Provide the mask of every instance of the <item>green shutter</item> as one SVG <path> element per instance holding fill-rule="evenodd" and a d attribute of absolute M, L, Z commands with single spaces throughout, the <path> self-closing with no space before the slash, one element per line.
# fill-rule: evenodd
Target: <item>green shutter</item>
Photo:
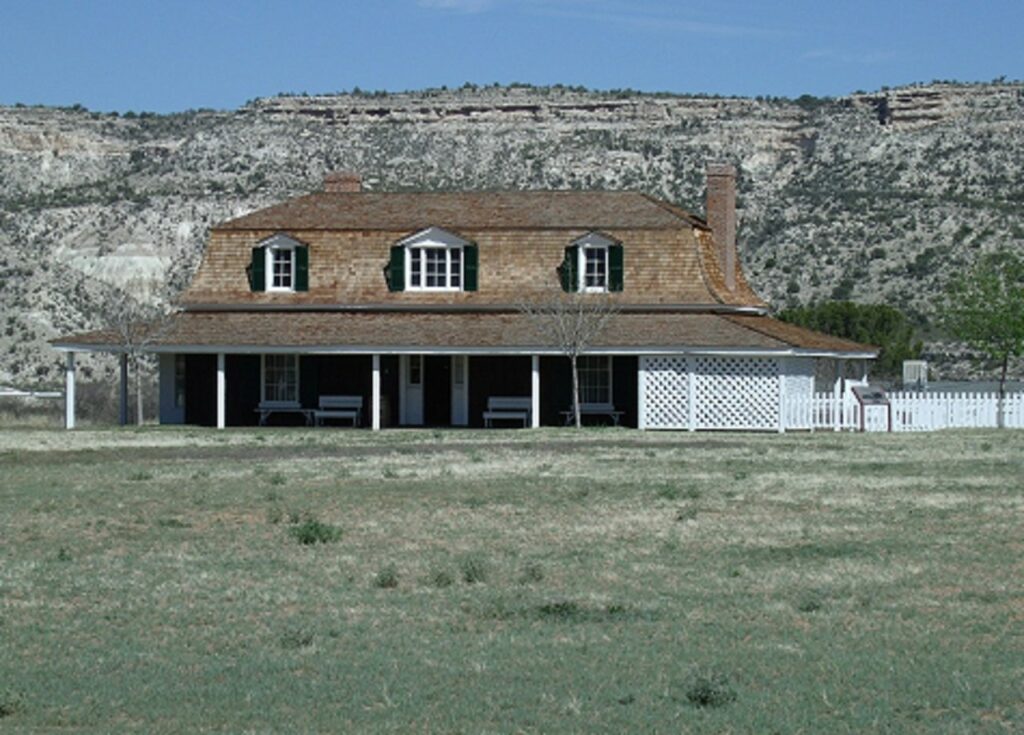
<path fill-rule="evenodd" d="M 295 256 L 295 291 L 305 292 L 309 290 L 309 263 L 308 246 L 296 246 L 294 250 Z"/>
<path fill-rule="evenodd" d="M 463 247 L 463 265 L 464 269 L 463 280 L 465 291 L 478 291 L 478 246 L 473 244 Z"/>
<path fill-rule="evenodd" d="M 608 283 L 610 292 L 619 292 L 623 290 L 624 277 L 623 260 L 623 249 L 622 245 L 615 244 L 610 246 L 608 250 L 609 268 L 609 281 Z"/>
<path fill-rule="evenodd" d="M 564 258 L 559 270 L 563 292 L 575 292 L 579 290 L 578 269 L 578 246 L 574 245 L 565 248 Z"/>
<path fill-rule="evenodd" d="M 405 283 L 405 247 L 397 244 L 391 247 L 389 266 L 386 271 L 386 275 L 389 291 L 395 292 L 400 291 L 404 291 Z"/>
<path fill-rule="evenodd" d="M 265 291 L 266 286 L 265 281 L 265 247 L 259 246 L 252 248 L 252 257 L 248 272 L 251 291 Z"/>

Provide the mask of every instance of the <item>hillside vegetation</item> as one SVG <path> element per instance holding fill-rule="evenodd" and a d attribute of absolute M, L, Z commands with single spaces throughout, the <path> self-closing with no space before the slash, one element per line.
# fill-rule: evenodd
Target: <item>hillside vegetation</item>
<path fill-rule="evenodd" d="M 96 325 L 81 284 L 83 277 L 122 280 L 137 273 L 157 278 L 174 263 L 194 263 L 210 224 L 319 187 L 325 170 L 358 170 L 372 189 L 581 188 L 640 189 L 703 214 L 704 164 L 710 159 L 736 162 L 740 169 L 740 240 L 748 272 L 759 290 L 779 309 L 828 298 L 887 303 L 906 311 L 927 331 L 937 297 L 949 279 L 984 250 L 1024 245 L 1024 84 L 969 84 L 938 83 L 827 99 L 747 99 L 513 86 L 382 94 L 301 95 L 257 100 L 235 111 L 190 111 L 172 115 L 99 113 L 77 108 L 0 107 L 0 383 L 47 383 L 59 376 L 58 357 L 43 345 L 57 333 Z"/>

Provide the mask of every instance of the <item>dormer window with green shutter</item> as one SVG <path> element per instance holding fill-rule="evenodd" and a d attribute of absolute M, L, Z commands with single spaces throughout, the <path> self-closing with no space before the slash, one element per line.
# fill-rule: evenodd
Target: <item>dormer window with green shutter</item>
<path fill-rule="evenodd" d="M 478 250 L 476 245 L 450 232 L 438 227 L 431 227 L 404 239 L 391 248 L 391 258 L 387 272 L 389 287 L 391 291 L 477 291 Z"/>
<path fill-rule="evenodd" d="M 569 292 L 602 293 L 623 291 L 623 247 L 619 242 L 599 233 L 592 232 L 575 241 L 565 249 L 565 256 L 560 271 L 563 290 Z"/>
<path fill-rule="evenodd" d="M 280 292 L 301 292 L 308 291 L 308 247 L 287 235 L 277 234 L 252 249 L 252 259 L 248 270 L 251 289 L 255 291 Z"/>

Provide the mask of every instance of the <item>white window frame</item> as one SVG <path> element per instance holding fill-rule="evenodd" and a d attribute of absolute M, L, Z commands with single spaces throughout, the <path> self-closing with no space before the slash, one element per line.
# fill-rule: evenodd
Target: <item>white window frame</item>
<path fill-rule="evenodd" d="M 577 269 L 578 291 L 582 293 L 608 293 L 610 278 L 610 246 L 619 244 L 614 240 L 598 233 L 592 232 L 577 240 L 572 243 L 577 249 Z M 587 251 L 592 252 L 601 252 L 604 263 L 604 284 L 596 286 L 587 286 L 586 281 Z"/>
<path fill-rule="evenodd" d="M 581 407 L 590 407 L 598 409 L 610 409 L 614 404 L 614 386 L 613 357 L 610 355 L 601 356 L 587 355 L 582 355 L 577 360 L 605 360 L 605 371 L 608 379 L 607 402 L 593 402 L 584 400 L 584 376 L 592 371 L 584 371 L 581 364 L 577 365 L 580 381 L 580 401 Z"/>
<path fill-rule="evenodd" d="M 296 248 L 301 244 L 285 235 L 276 235 L 261 243 L 264 248 L 265 256 L 264 272 L 265 276 L 265 291 L 272 292 L 295 292 L 295 287 L 297 274 L 296 257 Z M 275 286 L 274 259 L 277 252 L 289 251 L 290 265 L 290 286 Z"/>
<path fill-rule="evenodd" d="M 437 227 L 431 227 L 402 240 L 399 244 L 405 247 L 405 290 L 424 292 L 460 292 L 465 290 L 465 249 L 470 243 L 447 231 Z M 444 251 L 443 276 L 445 286 L 426 286 L 428 251 Z M 418 259 L 420 285 L 413 285 L 413 264 Z M 457 268 L 452 265 L 454 251 L 458 251 L 458 263 Z M 453 275 L 457 276 L 458 285 L 452 285 Z"/>
<path fill-rule="evenodd" d="M 301 405 L 301 392 L 298 354 L 261 354 L 260 369 L 260 407 L 296 408 Z M 266 365 L 268 357 L 277 359 L 282 358 L 291 358 L 295 377 L 295 400 L 268 400 L 266 396 L 267 382 L 266 384 L 267 372 Z"/>

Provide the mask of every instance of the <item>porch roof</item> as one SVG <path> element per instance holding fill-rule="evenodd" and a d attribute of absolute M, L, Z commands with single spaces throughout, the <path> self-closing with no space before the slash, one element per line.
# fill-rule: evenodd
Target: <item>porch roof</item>
<path fill-rule="evenodd" d="M 264 351 L 335 352 L 517 352 L 558 353 L 557 347 L 540 338 L 528 317 L 518 312 L 306 311 L 192 311 L 176 314 L 172 323 L 147 345 L 146 352 L 194 351 L 253 352 Z M 592 342 L 593 351 L 645 353 L 651 351 L 731 350 L 778 352 L 792 351 L 874 358 L 877 348 L 825 335 L 764 316 L 705 313 L 630 312 L 616 314 L 600 337 Z M 56 348 L 67 350 L 119 351 L 117 335 L 102 330 L 66 336 L 52 342 Z"/>

